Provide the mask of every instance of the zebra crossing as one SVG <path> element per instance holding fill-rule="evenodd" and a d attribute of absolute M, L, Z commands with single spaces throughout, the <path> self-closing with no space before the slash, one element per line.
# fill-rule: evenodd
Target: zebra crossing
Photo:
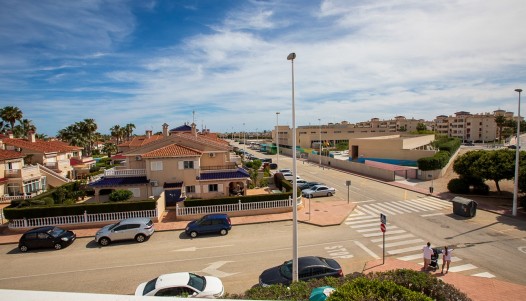
<path fill-rule="evenodd" d="M 451 203 L 434 197 L 426 197 L 411 200 L 376 203 L 359 204 L 346 220 L 344 223 L 353 229 L 363 237 L 368 239 L 380 248 L 383 248 L 383 234 L 379 229 L 379 213 L 392 215 L 421 212 L 427 212 L 441 210 L 451 207 Z M 385 235 L 385 250 L 387 254 L 403 261 L 415 261 L 422 265 L 422 247 L 426 244 L 424 240 L 388 222 L 389 231 Z M 463 264 L 461 258 L 452 256 L 452 263 L 448 272 L 464 272 L 468 273 L 479 272 L 470 275 L 481 277 L 491 278 L 496 277 L 492 274 L 487 272 L 480 272 L 478 267 L 469 263 Z M 425 214 L 421 216 L 436 215 L 434 214 Z"/>

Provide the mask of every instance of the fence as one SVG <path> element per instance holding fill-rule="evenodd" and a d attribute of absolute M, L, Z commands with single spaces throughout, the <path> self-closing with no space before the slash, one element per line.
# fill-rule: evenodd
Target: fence
<path fill-rule="evenodd" d="M 31 195 L 19 195 L 17 196 L 4 196 L 0 197 L 0 203 L 9 203 L 12 201 L 10 200 L 23 199 L 28 199 L 32 197 Z"/>
<path fill-rule="evenodd" d="M 240 200 L 237 204 L 232 204 L 212 205 L 208 206 L 186 207 L 180 207 L 176 203 L 176 215 L 179 216 L 191 215 L 208 214 L 219 213 L 234 212 L 266 209 L 281 208 L 292 207 L 293 203 L 292 198 L 288 198 L 290 199 L 259 202 L 245 203 L 242 204 Z M 301 202 L 301 197 L 299 197 L 297 201 Z"/>
<path fill-rule="evenodd" d="M 52 217 L 47 217 L 27 219 L 17 219 L 9 221 L 9 229 L 28 228 L 52 225 L 73 225 L 103 222 L 107 222 L 121 220 L 127 218 L 134 218 L 139 217 L 152 218 L 156 218 L 156 209 L 148 210 L 122 212 L 88 214 L 86 211 L 81 215 L 60 216 Z"/>

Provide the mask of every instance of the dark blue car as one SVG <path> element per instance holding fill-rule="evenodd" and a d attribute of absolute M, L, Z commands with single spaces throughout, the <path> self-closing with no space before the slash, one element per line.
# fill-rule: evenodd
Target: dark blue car
<path fill-rule="evenodd" d="M 231 228 L 231 221 L 227 214 L 208 214 L 197 220 L 192 221 L 186 226 L 185 231 L 186 234 L 193 238 L 197 237 L 199 235 L 209 233 L 218 233 L 222 235 L 226 235 Z"/>

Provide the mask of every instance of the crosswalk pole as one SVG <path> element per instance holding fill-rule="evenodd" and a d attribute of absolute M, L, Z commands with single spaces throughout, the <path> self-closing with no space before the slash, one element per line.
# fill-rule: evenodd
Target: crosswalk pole
<path fill-rule="evenodd" d="M 383 232 L 383 264 L 385 264 L 385 232 Z"/>

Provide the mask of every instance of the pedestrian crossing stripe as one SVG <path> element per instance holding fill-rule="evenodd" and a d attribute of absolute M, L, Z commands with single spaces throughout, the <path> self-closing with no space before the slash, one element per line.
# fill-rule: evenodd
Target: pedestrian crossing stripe
<path fill-rule="evenodd" d="M 385 244 L 385 247 L 388 248 L 392 247 L 399 246 L 416 243 L 425 242 L 421 239 L 417 238 L 417 239 L 408 240 L 396 242 L 388 243 Z M 381 244 L 377 245 L 381 248 L 382 248 L 383 244 Z"/>
<path fill-rule="evenodd" d="M 481 272 L 483 273 L 472 274 L 471 276 L 481 277 L 486 278 L 492 278 L 496 277 L 496 276 L 488 272 Z"/>
<path fill-rule="evenodd" d="M 402 234 L 404 235 L 393 236 L 389 236 L 385 237 L 385 241 L 397 240 L 398 239 L 407 238 L 416 237 L 412 234 Z M 379 238 L 377 239 L 372 239 L 371 242 L 375 243 L 380 242 L 384 240 L 384 238 Z"/>
<path fill-rule="evenodd" d="M 476 269 L 477 267 L 471 264 L 463 264 L 465 265 L 455 266 L 450 267 L 449 271 L 452 272 L 459 272 L 469 270 Z"/>
<path fill-rule="evenodd" d="M 392 215 L 416 212 L 439 210 L 451 207 L 451 203 L 437 198 L 427 197 L 428 198 L 423 198 L 401 201 L 386 202 L 370 204 L 360 204 L 356 210 L 348 217 L 351 219 L 356 218 L 356 216 L 376 216 L 380 214 L 388 214 Z"/>

